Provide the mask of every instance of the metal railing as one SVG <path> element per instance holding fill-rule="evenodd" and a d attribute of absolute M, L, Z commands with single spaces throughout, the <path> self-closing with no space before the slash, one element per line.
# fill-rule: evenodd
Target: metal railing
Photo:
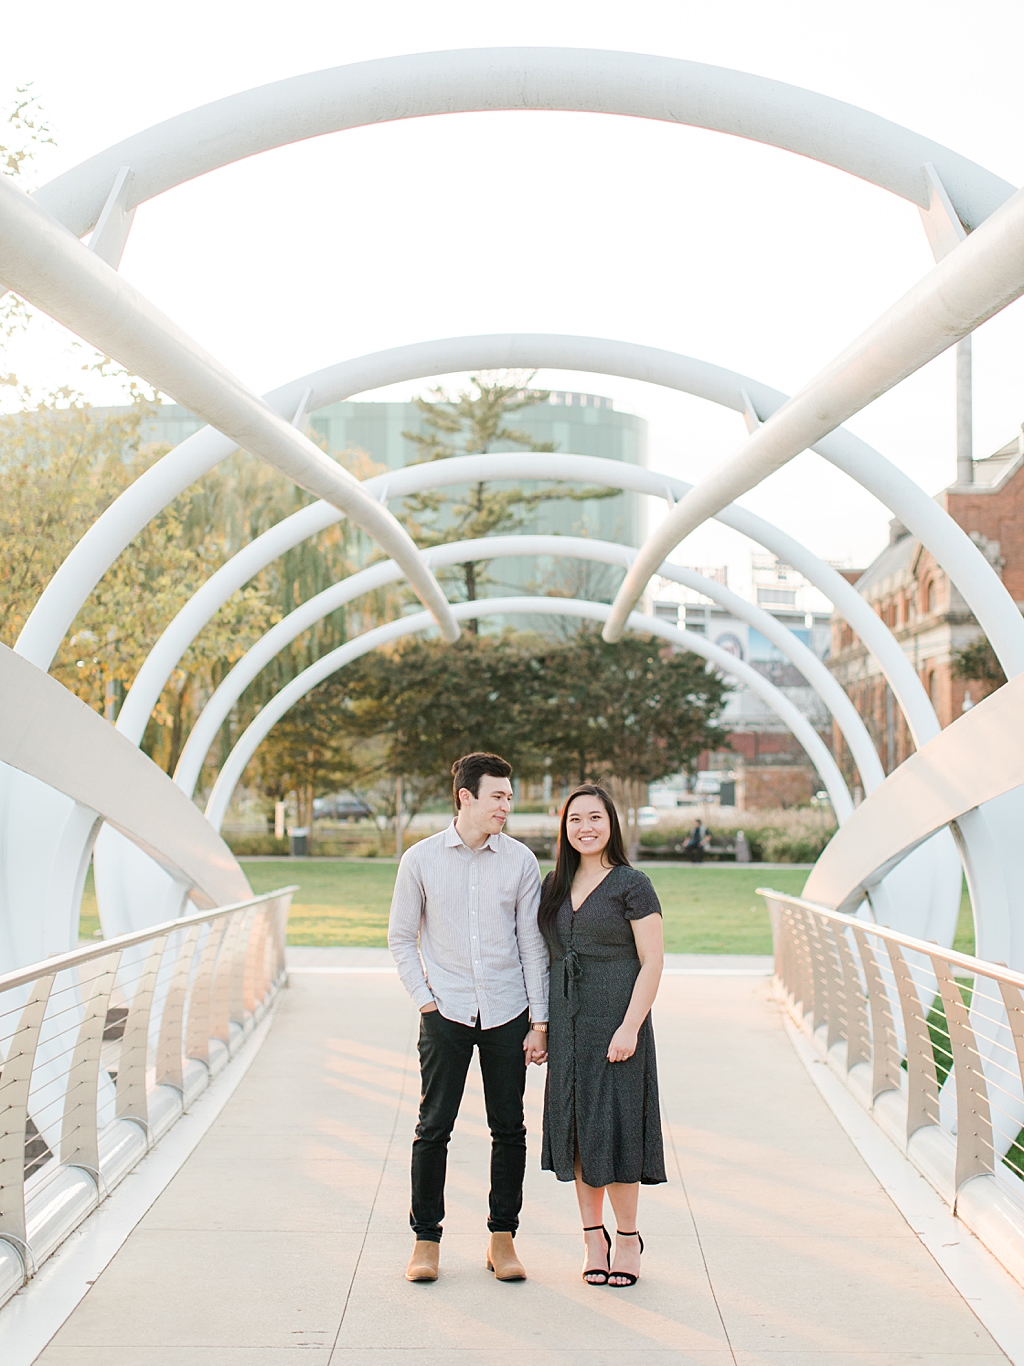
<path fill-rule="evenodd" d="M 768 889 L 758 889 L 767 901 L 772 921 L 777 987 L 791 1015 L 829 1064 L 928 1180 L 1018 1279 L 1024 1284 L 1024 1015 L 1024 974 Z"/>
<path fill-rule="evenodd" d="M 285 978 L 285 931 L 293 886 L 229 906 L 196 914 L 90 946 L 0 976 L 0 1304 L 5 1303 L 163 1135 L 230 1060 L 267 1012 Z"/>

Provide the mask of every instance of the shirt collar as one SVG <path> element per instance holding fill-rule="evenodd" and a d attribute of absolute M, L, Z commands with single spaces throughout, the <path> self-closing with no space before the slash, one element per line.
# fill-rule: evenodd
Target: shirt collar
<path fill-rule="evenodd" d="M 444 843 L 448 847 L 456 847 L 469 848 L 462 839 L 457 830 L 454 817 L 445 831 Z M 501 832 L 490 834 L 480 849 L 488 849 L 494 852 L 498 851 Z M 470 852 L 479 852 L 479 850 L 470 850 Z"/>

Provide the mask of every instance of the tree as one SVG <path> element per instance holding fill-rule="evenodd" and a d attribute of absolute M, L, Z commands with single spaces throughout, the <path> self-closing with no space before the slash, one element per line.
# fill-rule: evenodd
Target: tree
<path fill-rule="evenodd" d="M 528 434 L 504 424 L 512 413 L 549 401 L 549 392 L 529 388 L 533 374 L 525 377 L 474 375 L 469 389 L 450 397 L 440 388 L 415 401 L 424 416 L 426 432 L 402 434 L 419 448 L 421 462 L 448 458 L 457 454 L 485 453 L 504 443 L 537 452 L 554 451 L 554 443 L 534 441 Z M 575 489 L 563 482 L 530 492 L 520 486 L 493 488 L 488 482 L 476 482 L 450 503 L 444 493 L 424 492 L 405 499 L 405 515 L 412 523 L 411 531 L 420 546 L 431 546 L 522 529 L 539 503 L 557 499 L 586 500 L 616 495 L 616 489 Z M 458 566 L 465 601 L 475 601 L 488 580 L 485 560 L 476 559 Z M 478 620 L 468 622 L 470 632 L 478 632 Z"/>
<path fill-rule="evenodd" d="M 314 692 L 303 699 L 278 721 L 257 753 L 257 787 L 275 803 L 295 791 L 299 826 L 313 832 L 313 803 L 315 798 L 329 794 L 346 785 L 355 774 L 356 768 L 349 745 L 325 699 Z"/>
<path fill-rule="evenodd" d="M 987 638 L 981 636 L 953 654 L 953 671 L 955 676 L 966 681 L 982 683 L 986 690 L 986 694 L 1002 686 L 1006 681 L 1006 675 Z"/>
<path fill-rule="evenodd" d="M 12 646 L 46 583 L 80 537 L 148 461 L 139 460 L 139 432 L 150 406 L 140 394 L 129 409 L 101 416 L 82 401 L 81 396 L 65 389 L 46 396 L 27 410 L 0 419 L 0 476 L 5 494 L 0 502 L 0 638 Z"/>
<path fill-rule="evenodd" d="M 604 641 L 597 630 L 587 627 L 541 662 L 541 673 L 548 685 L 541 729 L 549 745 L 553 765 L 572 780 L 602 779 L 609 782 L 625 825 L 632 857 L 638 845 L 637 814 L 646 785 L 695 764 L 700 752 L 721 744 L 716 725 L 728 690 L 724 680 L 697 655 L 679 651 L 655 639 L 629 635 L 613 646 Z"/>
<path fill-rule="evenodd" d="M 221 608 L 182 658 L 155 713 L 147 738 L 170 772 L 180 753 L 180 737 L 187 732 L 199 710 L 239 657 L 273 624 L 300 604 L 352 572 L 359 548 L 355 543 L 359 533 L 344 519 L 296 546 L 271 563 Z M 240 451 L 185 492 L 168 511 L 181 519 L 182 542 L 193 567 L 182 567 L 183 602 L 226 558 L 310 501 L 310 497 L 262 462 Z M 206 782 L 225 757 L 238 735 L 270 697 L 323 654 L 346 642 L 351 615 L 343 608 L 316 623 L 281 651 L 242 694 L 208 759 Z M 355 612 L 357 624 L 376 625 L 397 592 L 393 590 L 368 597 Z"/>
<path fill-rule="evenodd" d="M 694 764 L 701 751 L 721 743 L 715 727 L 726 693 L 725 681 L 698 657 L 634 635 L 610 646 L 589 628 L 566 642 L 544 642 L 526 634 L 462 638 L 453 648 L 438 641 L 418 640 L 364 657 L 328 683 L 331 711 L 353 736 L 384 741 L 377 771 L 391 783 L 399 776 L 434 782 L 436 792 L 446 789 L 451 763 L 462 754 L 483 748 L 503 754 L 520 778 L 539 776 L 547 767 L 570 782 L 599 778 L 611 783 L 624 818 L 633 810 L 629 840 L 636 847 L 636 814 L 646 784 Z"/>
<path fill-rule="evenodd" d="M 211 470 L 152 519 L 115 561 L 85 603 L 54 659 L 51 672 L 78 696 L 113 720 L 141 665 L 165 627 L 200 585 L 241 547 L 311 500 L 285 477 L 241 451 Z M 12 646 L 47 582 L 89 526 L 166 449 L 145 443 L 146 424 L 154 409 L 154 398 L 124 376 L 132 402 L 125 408 L 97 410 L 70 388 L 49 394 L 0 420 L 0 476 L 5 490 L 0 505 L 0 639 Z M 194 717 L 227 672 L 267 628 L 300 603 L 351 572 L 360 549 L 350 524 L 342 521 L 289 551 L 236 593 L 209 622 L 178 663 L 154 711 L 141 747 L 168 772 L 173 772 Z M 317 657 L 347 640 L 348 616 L 343 609 L 317 623 L 283 651 L 246 691 L 221 737 L 221 750 L 210 762 L 222 761 L 233 739 L 269 697 Z M 355 615 L 362 626 L 374 625 L 398 603 L 399 590 L 391 588 L 364 599 Z"/>
<path fill-rule="evenodd" d="M 501 753 L 522 776 L 537 769 L 538 753 L 529 721 L 535 684 L 529 650 L 510 632 L 500 636 L 464 636 L 452 646 L 436 640 L 410 640 L 391 650 L 368 654 L 337 676 L 332 685 L 345 697 L 345 709 L 339 713 L 349 733 L 362 738 L 381 736 L 386 744 L 379 765 L 388 776 L 427 779 L 435 775 L 443 791 L 453 762 L 464 753 L 482 750 Z"/>

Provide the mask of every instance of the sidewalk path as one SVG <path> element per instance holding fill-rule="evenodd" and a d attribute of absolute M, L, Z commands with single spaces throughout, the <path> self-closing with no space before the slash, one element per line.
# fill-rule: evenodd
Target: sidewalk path
<path fill-rule="evenodd" d="M 666 976 L 656 1011 L 670 1184 L 642 1192 L 639 1224 L 647 1245 L 642 1278 L 633 1290 L 591 1289 L 581 1281 L 582 1244 L 573 1190 L 538 1169 L 543 1073 L 531 1068 L 528 1107 L 531 1148 L 523 1226 L 516 1243 L 531 1278 L 520 1284 L 498 1284 L 483 1270 L 488 1142 L 476 1067 L 451 1149 L 441 1281 L 411 1286 L 401 1276 L 409 1251 L 407 1168 L 417 1098 L 416 1017 L 395 976 L 385 971 L 352 972 L 342 950 L 340 972 L 296 970 L 267 1043 L 215 1125 L 42 1355 L 39 1366 L 345 1366 L 854 1366 L 987 1366 L 1007 1360 L 886 1196 L 822 1100 L 786 1038 L 767 978 L 752 976 Z"/>

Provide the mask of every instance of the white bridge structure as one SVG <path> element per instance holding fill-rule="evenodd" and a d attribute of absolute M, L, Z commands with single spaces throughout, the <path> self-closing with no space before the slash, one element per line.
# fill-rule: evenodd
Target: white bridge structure
<path fill-rule="evenodd" d="M 154 1168 L 207 1090 L 234 1089 L 268 1033 L 286 978 L 284 935 L 291 888 L 258 897 L 219 832 L 236 784 L 273 725 L 309 690 L 358 657 L 412 632 L 435 631 L 452 643 L 466 617 L 559 614 L 601 622 L 606 640 L 641 631 L 694 651 L 757 691 L 802 744 L 828 792 L 840 826 L 797 899 L 766 890 L 776 938 L 775 979 L 794 1047 L 819 1090 L 775 1054 L 778 1077 L 810 1106 L 823 1096 L 879 1178 L 956 1291 L 935 1322 L 952 1361 L 1024 1361 L 1023 1336 L 1009 1309 L 1024 1284 L 1024 1181 L 1004 1160 L 1024 1123 L 1024 619 L 983 553 L 916 483 L 840 424 L 1024 293 L 1024 192 L 943 146 L 851 105 L 760 77 L 679 60 L 605 51 L 515 48 L 418 54 L 320 71 L 235 95 L 170 119 L 94 156 L 28 196 L 0 177 L 0 283 L 208 422 L 137 479 L 93 525 L 47 585 L 13 650 L 0 648 L 0 1302 L 0 1355 L 6 1361 L 153 1360 L 157 1354 L 111 1355 L 109 1336 L 43 1347 L 93 1283 L 69 1290 L 57 1270 L 90 1246 L 95 1280 L 131 1230 L 102 1253 L 89 1232 Z M 257 396 L 117 273 L 136 207 L 191 179 L 284 144 L 374 123 L 475 110 L 568 110 L 690 124 L 781 148 L 874 183 L 918 208 L 936 266 L 792 397 L 703 360 L 622 341 L 566 335 L 488 335 L 432 340 L 338 362 Z M 695 485 L 630 465 L 568 453 L 467 455 L 356 481 L 304 435 L 310 412 L 383 385 L 480 368 L 583 370 L 659 384 L 736 410 L 748 432 L 732 456 Z M 887 626 L 834 568 L 735 500 L 808 448 L 877 496 L 932 553 L 981 624 L 1010 681 L 942 731 L 921 681 Z M 47 674 L 76 614 L 124 548 L 173 498 L 240 447 L 265 460 L 319 500 L 272 527 L 216 571 L 164 629 L 111 726 Z M 344 517 L 362 529 L 385 558 L 295 608 L 240 659 L 202 710 L 171 779 L 140 752 L 141 737 L 168 678 L 205 623 L 265 565 Z M 827 596 L 878 661 L 911 733 L 916 753 L 886 777 L 863 721 L 831 674 L 793 634 L 767 613 L 668 558 L 688 533 L 712 517 L 793 565 Z M 482 479 L 580 481 L 661 499 L 670 509 L 641 547 L 525 534 L 419 550 L 387 507 L 393 499 Z M 814 728 L 769 681 L 704 639 L 635 610 L 655 573 L 699 591 L 757 627 L 799 670 L 833 716 L 851 751 L 864 799 L 858 806 Z M 326 614 L 387 583 L 411 587 L 424 608 L 351 639 L 284 686 L 236 742 L 201 813 L 192 798 L 207 753 L 238 696 L 284 646 Z M 435 575 L 445 564 L 517 554 L 576 557 L 627 570 L 614 604 L 530 596 L 449 603 Z M 281 1038 L 319 1038 L 328 976 L 364 1016 L 395 984 L 335 960 L 321 970 L 299 961 Z M 679 964 L 667 985 L 665 1012 L 758 1011 L 744 971 Z M 674 1335 L 682 1311 L 650 1299 L 627 1347 L 697 1353 L 667 1359 L 739 1361 L 726 1317 L 693 1340 Z M 396 996 L 377 1032 L 351 1048 L 362 1097 L 403 1071 Z M 105 940 L 78 948 L 79 906 L 92 861 Z M 722 1062 L 707 1094 L 745 1064 L 725 1026 L 700 1051 Z M 977 958 L 952 951 L 964 874 L 975 914 Z M 847 1335 L 792 1348 L 821 1363 L 859 1349 L 862 1322 Z M 474 1362 L 510 1345 L 451 1333 L 431 1350 L 466 1350 Z M 345 1338 L 302 1343 L 353 1362 L 372 1342 Z M 940 1347 L 914 1339 L 884 1358 L 939 1360 Z M 938 1214 L 908 1179 L 880 1175 L 887 1161 L 926 1178 Z M 262 1079 L 269 1107 L 288 1078 L 272 1069 Z M 776 1121 L 747 1112 L 752 1133 Z M 401 1090 L 391 1131 L 409 1108 Z"/>

